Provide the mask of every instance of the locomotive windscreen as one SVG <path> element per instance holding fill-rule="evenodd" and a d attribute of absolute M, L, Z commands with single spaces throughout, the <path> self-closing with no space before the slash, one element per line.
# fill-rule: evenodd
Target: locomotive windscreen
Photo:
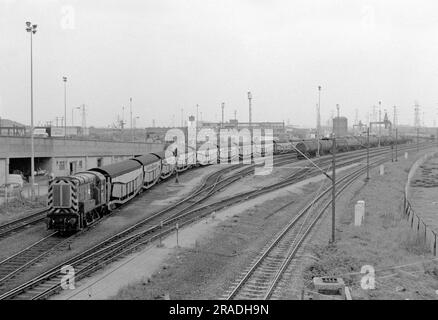
<path fill-rule="evenodd" d="M 53 185 L 53 207 L 62 208 L 69 208 L 71 205 L 71 194 L 70 185 L 68 184 L 55 184 L 57 185 Z"/>

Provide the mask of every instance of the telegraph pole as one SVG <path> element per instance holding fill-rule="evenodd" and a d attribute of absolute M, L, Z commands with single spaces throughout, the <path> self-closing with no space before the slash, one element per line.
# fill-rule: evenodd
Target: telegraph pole
<path fill-rule="evenodd" d="M 320 155 L 320 146 L 319 142 L 320 132 L 320 104 L 321 98 L 320 100 L 321 94 L 321 86 L 318 86 L 318 96 L 317 115 L 317 127 L 316 131 L 317 147 L 317 157 L 321 156 Z"/>
<path fill-rule="evenodd" d="M 331 241 L 334 245 L 335 239 L 335 226 L 336 206 L 335 202 L 336 196 L 336 190 L 335 188 L 336 182 L 336 136 L 333 132 L 332 147 L 332 178 L 331 176 L 332 184 L 332 232 Z"/>
<path fill-rule="evenodd" d="M 369 138 L 370 132 L 370 128 L 368 125 L 367 132 L 367 175 L 366 180 L 367 182 L 370 178 L 369 177 L 369 151 L 370 145 Z"/>
<path fill-rule="evenodd" d="M 292 146 L 296 151 L 296 152 L 300 154 L 305 158 L 314 166 L 326 176 L 332 183 L 332 202 L 331 200 L 332 208 L 332 232 L 331 236 L 330 243 L 335 243 L 335 227 L 336 205 L 335 206 L 336 199 L 336 174 L 335 170 L 336 166 L 336 136 L 333 132 L 331 136 L 332 138 L 332 175 L 330 176 L 326 171 L 322 169 L 305 154 L 297 148 L 292 144 Z"/>
<path fill-rule="evenodd" d="M 395 138 L 396 136 L 395 143 L 395 160 L 397 163 L 398 159 L 398 153 L 397 155 L 398 151 L 398 130 L 396 127 L 395 132 Z"/>

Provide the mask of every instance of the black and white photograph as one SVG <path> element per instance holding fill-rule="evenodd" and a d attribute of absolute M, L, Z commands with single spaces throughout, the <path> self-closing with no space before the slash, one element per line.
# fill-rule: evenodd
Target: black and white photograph
<path fill-rule="evenodd" d="M 69 300 L 140 300 L 161 306 L 160 316 L 174 319 L 236 316 L 256 318 L 277 316 L 280 304 L 348 300 L 438 300 L 437 234 L 438 230 L 438 82 L 438 2 L 423 0 L 9 0 L 0 0 L 0 300 L 51 300 L 54 305 Z"/>

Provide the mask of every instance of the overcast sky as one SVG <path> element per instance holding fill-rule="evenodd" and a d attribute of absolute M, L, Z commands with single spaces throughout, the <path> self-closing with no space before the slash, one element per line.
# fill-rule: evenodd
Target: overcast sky
<path fill-rule="evenodd" d="M 64 115 L 64 94 L 62 76 L 67 76 L 67 124 L 71 124 L 71 108 L 85 103 L 87 107 L 87 125 L 106 126 L 115 122 L 125 105 L 125 120 L 129 117 L 129 98 L 133 97 L 133 111 L 138 127 L 150 126 L 154 118 L 157 125 L 171 125 L 174 114 L 176 123 L 180 123 L 182 107 L 185 115 L 196 114 L 196 103 L 200 106 L 204 120 L 220 120 L 220 104 L 225 101 L 225 119 L 233 118 L 236 109 L 239 121 L 248 121 L 247 90 L 253 93 L 253 121 L 283 121 L 305 126 L 314 126 L 316 121 L 317 86 L 322 85 L 321 114 L 324 123 L 339 102 L 341 113 L 353 121 L 358 108 L 360 120 L 366 121 L 368 112 L 381 100 L 383 109 L 392 109 L 395 104 L 399 110 L 399 122 L 412 124 L 414 120 L 413 105 L 417 99 L 425 115 L 425 125 L 433 125 L 438 109 L 438 1 L 385 1 L 323 0 L 319 1 L 265 0 L 86 0 L 77 1 L 32 0 L 0 0 L 0 116 L 28 124 L 30 120 L 30 36 L 25 31 L 25 20 L 39 25 L 34 39 L 35 122 L 51 120 Z M 80 124 L 80 113 L 75 110 L 75 123 Z"/>

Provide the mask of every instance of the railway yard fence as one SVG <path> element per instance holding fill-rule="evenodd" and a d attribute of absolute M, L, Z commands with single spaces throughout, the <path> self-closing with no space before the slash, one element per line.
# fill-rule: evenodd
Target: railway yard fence
<path fill-rule="evenodd" d="M 434 152 L 432 153 L 428 153 L 416 161 L 410 169 L 408 176 L 407 182 L 405 187 L 403 201 L 403 212 L 404 216 L 407 220 L 411 227 L 411 228 L 415 230 L 417 235 L 424 243 L 436 257 L 437 253 L 437 233 L 428 225 L 424 221 L 420 216 L 413 208 L 409 199 L 409 190 L 411 183 L 413 177 L 418 168 L 431 158 L 438 156 L 438 152 Z"/>

